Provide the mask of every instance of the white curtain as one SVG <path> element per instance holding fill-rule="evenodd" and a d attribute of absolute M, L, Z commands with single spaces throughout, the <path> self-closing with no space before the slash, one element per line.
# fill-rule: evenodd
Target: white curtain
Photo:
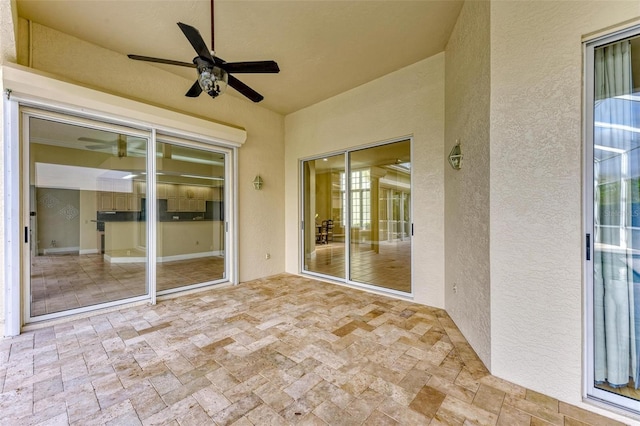
<path fill-rule="evenodd" d="M 632 100 L 618 97 L 632 93 L 631 47 L 629 40 L 598 48 L 595 52 L 595 79 L 594 142 L 600 155 L 596 155 L 596 162 L 594 166 L 595 222 L 594 281 L 595 380 L 616 387 L 627 386 L 630 375 L 638 386 L 634 294 L 633 257 L 633 237 L 631 229 L 632 191 L 638 191 L 638 187 L 630 185 L 630 172 L 629 153 L 632 147 L 633 132 L 628 131 L 634 127 Z"/>

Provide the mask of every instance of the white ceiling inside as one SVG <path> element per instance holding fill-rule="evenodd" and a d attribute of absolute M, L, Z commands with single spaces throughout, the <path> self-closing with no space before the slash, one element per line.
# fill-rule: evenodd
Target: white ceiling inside
<path fill-rule="evenodd" d="M 215 54 L 228 62 L 274 59 L 279 64 L 281 73 L 260 75 L 238 74 L 234 75 L 266 97 L 260 105 L 283 114 L 288 114 L 358 86 L 443 51 L 463 3 L 459 0 L 359 0 L 215 0 Z M 196 53 L 175 23 L 183 22 L 198 28 L 205 42 L 211 43 L 210 0 L 65 0 L 16 0 L 20 16 L 108 49 L 125 54 L 135 54 L 190 62 Z M 193 80 L 196 76 L 196 70 L 174 66 L 150 64 Z M 243 97 L 231 88 L 227 95 Z M 183 88 L 186 94 L 190 83 Z"/>

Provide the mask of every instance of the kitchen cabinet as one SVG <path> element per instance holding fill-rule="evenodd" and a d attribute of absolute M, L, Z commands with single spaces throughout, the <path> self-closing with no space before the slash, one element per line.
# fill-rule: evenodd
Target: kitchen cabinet
<path fill-rule="evenodd" d="M 141 197 L 142 198 L 146 198 L 146 181 L 134 181 L 134 193 Z"/>
<path fill-rule="evenodd" d="M 170 212 L 206 212 L 206 202 L 205 198 L 207 193 L 207 188 L 205 187 L 189 185 L 177 185 L 167 184 L 167 210 Z"/>
<path fill-rule="evenodd" d="M 141 211 L 141 199 L 146 193 L 146 182 L 134 182 L 126 180 L 107 179 L 98 180 L 97 204 L 97 211 L 117 211 L 122 212 Z"/>
<path fill-rule="evenodd" d="M 160 183 L 158 183 L 157 186 L 157 198 L 160 199 L 167 199 L 167 188 L 168 184 Z"/>
<path fill-rule="evenodd" d="M 178 206 L 178 199 L 176 198 L 167 198 L 167 211 L 172 212 L 177 212 L 179 211 Z"/>
<path fill-rule="evenodd" d="M 97 210 L 100 211 L 113 211 L 114 209 L 113 196 L 113 192 L 98 192 L 97 199 L 98 203 Z"/>
<path fill-rule="evenodd" d="M 136 194 L 117 192 L 99 192 L 97 198 L 98 203 L 97 210 L 100 211 L 118 211 L 122 212 L 139 211 L 141 210 L 141 197 Z"/>
<path fill-rule="evenodd" d="M 179 205 L 178 190 L 177 185 L 171 184 L 165 184 L 165 190 L 167 202 L 167 210 L 170 212 L 176 212 L 180 211 Z"/>
<path fill-rule="evenodd" d="M 113 194 L 113 199 L 114 211 L 129 211 L 128 206 L 128 198 L 126 193 L 122 193 L 118 192 Z"/>
<path fill-rule="evenodd" d="M 167 199 L 167 212 L 206 212 L 206 201 L 212 201 L 220 199 L 220 189 L 202 186 L 173 184 L 169 183 L 158 183 L 156 187 L 157 199 Z M 121 182 L 114 180 L 105 180 L 99 188 L 97 199 L 98 211 L 141 211 L 141 198 L 146 198 L 146 181 L 127 181 Z"/>

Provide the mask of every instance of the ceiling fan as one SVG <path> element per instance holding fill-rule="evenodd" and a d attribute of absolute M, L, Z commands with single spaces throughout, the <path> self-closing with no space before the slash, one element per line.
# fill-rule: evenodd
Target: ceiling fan
<path fill-rule="evenodd" d="M 78 142 L 88 143 L 92 143 L 95 145 L 84 144 L 84 149 L 95 151 L 101 151 L 116 154 L 120 157 L 126 157 L 128 152 L 143 152 L 146 148 L 146 141 L 145 139 L 118 134 L 116 139 L 102 139 L 82 136 L 77 138 Z"/>
<path fill-rule="evenodd" d="M 177 24 L 180 28 L 198 55 L 193 59 L 192 63 L 128 54 L 129 59 L 196 68 L 199 77 L 186 94 L 187 97 L 197 97 L 204 91 L 213 98 L 223 93 L 227 84 L 254 102 L 259 102 L 265 98 L 260 94 L 233 76 L 232 73 L 276 73 L 280 71 L 278 65 L 275 61 L 226 62 L 209 51 L 202 37 L 197 29 L 184 23 L 178 22 Z M 212 51 L 214 51 L 214 0 L 211 0 Z"/>

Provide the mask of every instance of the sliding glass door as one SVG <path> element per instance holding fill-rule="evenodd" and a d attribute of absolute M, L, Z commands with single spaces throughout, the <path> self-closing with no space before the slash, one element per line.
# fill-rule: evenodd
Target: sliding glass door
<path fill-rule="evenodd" d="M 350 178 L 349 204 L 351 209 L 350 246 L 350 279 L 359 283 L 370 284 L 403 292 L 411 292 L 411 263 L 410 202 L 411 187 L 410 170 L 410 141 L 406 140 L 390 144 L 354 151 L 349 154 Z"/>
<path fill-rule="evenodd" d="M 22 222 L 24 226 L 23 279 L 24 322 L 32 322 L 138 300 L 155 300 L 154 296 L 228 281 L 230 277 L 228 217 L 230 206 L 229 180 L 232 149 L 211 145 L 207 143 L 152 133 L 149 129 L 138 129 L 60 114 L 25 108 L 22 115 L 24 141 L 22 153 Z"/>
<path fill-rule="evenodd" d="M 139 188 L 145 184 L 147 147 L 147 136 L 133 129 L 115 128 L 107 130 L 30 116 L 26 130 L 28 151 L 25 156 L 28 184 L 25 198 L 28 221 L 25 238 L 30 242 L 28 267 L 30 271 L 28 286 L 30 317 L 40 316 L 147 295 L 149 290 L 146 278 L 146 252 L 143 239 L 139 237 L 146 227 L 145 220 L 141 214 L 142 194 Z"/>
<path fill-rule="evenodd" d="M 587 136 L 589 140 L 587 151 L 587 200 L 586 259 L 588 283 L 588 333 L 589 350 L 587 378 L 589 396 L 640 412 L 640 298 L 640 99 L 638 58 L 640 58 L 640 27 L 630 34 L 614 36 L 597 42 L 587 47 L 589 111 L 587 115 Z"/>
<path fill-rule="evenodd" d="M 339 154 L 303 162 L 304 186 L 304 241 L 303 246 L 304 270 L 332 277 L 344 279 L 345 275 L 345 222 L 344 193 L 340 186 L 345 170 L 345 154 Z"/>
<path fill-rule="evenodd" d="M 182 288 L 205 285 L 225 278 L 225 234 L 224 229 L 225 153 L 193 147 L 163 139 L 157 146 L 157 174 L 156 184 L 157 206 L 157 249 L 156 253 L 157 267 L 157 287 L 159 294 Z"/>
<path fill-rule="evenodd" d="M 308 160 L 302 162 L 303 193 L 302 198 L 303 231 L 302 236 L 303 272 L 349 282 L 360 285 L 382 287 L 392 291 L 411 293 L 411 152 L 411 142 L 409 139 Z"/>

